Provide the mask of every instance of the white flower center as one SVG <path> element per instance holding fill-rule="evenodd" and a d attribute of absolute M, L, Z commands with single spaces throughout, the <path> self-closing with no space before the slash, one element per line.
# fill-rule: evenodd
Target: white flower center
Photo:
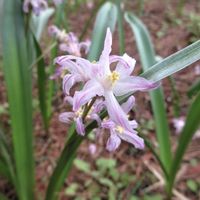
<path fill-rule="evenodd" d="M 122 126 L 118 125 L 117 125 L 115 129 L 118 133 L 122 134 L 124 132 L 124 128 Z"/>
<path fill-rule="evenodd" d="M 82 108 L 78 109 L 75 113 L 76 117 L 81 117 L 83 114 L 83 109 Z"/>
<path fill-rule="evenodd" d="M 114 71 L 108 76 L 108 78 L 111 82 L 113 86 L 116 82 L 117 81 L 119 80 L 120 76 L 120 74 L 118 72 Z"/>

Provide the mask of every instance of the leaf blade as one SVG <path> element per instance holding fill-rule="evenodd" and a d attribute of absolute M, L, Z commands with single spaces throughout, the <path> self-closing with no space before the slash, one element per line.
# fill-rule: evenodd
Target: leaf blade
<path fill-rule="evenodd" d="M 169 129 L 167 119 L 164 103 L 164 97 L 162 88 L 161 87 L 151 92 L 150 93 L 152 107 L 156 124 L 156 131 L 157 137 L 159 144 L 160 156 L 164 166 L 167 172 L 169 172 L 171 160 L 172 160 L 170 145 Z M 154 48 L 153 47 L 150 36 L 147 29 L 143 23 L 134 15 L 126 12 L 125 17 L 126 21 L 128 22 L 132 29 L 135 36 L 137 46 L 140 56 L 142 64 L 143 69 L 144 71 L 148 70 L 150 66 L 156 63 L 155 56 Z"/>

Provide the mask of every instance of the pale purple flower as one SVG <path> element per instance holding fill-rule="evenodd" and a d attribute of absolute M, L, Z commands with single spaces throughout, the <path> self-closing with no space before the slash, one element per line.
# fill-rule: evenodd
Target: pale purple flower
<path fill-rule="evenodd" d="M 181 132 L 185 124 L 185 118 L 183 117 L 179 117 L 181 118 L 175 118 L 172 120 L 175 130 L 175 131 L 177 134 Z"/>
<path fill-rule="evenodd" d="M 112 36 L 109 28 L 107 32 L 104 44 L 104 48 L 102 53 L 98 62 L 89 62 L 88 60 L 75 56 L 61 56 L 55 59 L 55 63 L 59 64 L 61 71 L 67 70 L 70 73 L 64 76 L 63 81 L 63 90 L 66 95 L 70 95 L 70 90 L 76 82 L 86 83 L 81 91 L 76 91 L 71 102 L 73 105 L 73 112 L 60 114 L 60 120 L 67 123 L 72 119 L 76 120 L 77 128 L 77 132 L 82 135 L 85 135 L 83 122 L 81 120 L 80 109 L 95 97 L 104 97 L 105 100 L 103 104 L 107 109 L 109 115 L 109 119 L 104 121 L 101 125 L 101 128 L 106 128 L 110 130 L 110 136 L 107 142 L 107 148 L 110 152 L 116 150 L 119 146 L 122 139 L 132 144 L 137 148 L 144 149 L 144 143 L 143 139 L 139 137 L 134 129 L 138 126 L 135 120 L 129 121 L 127 114 L 133 106 L 135 102 L 134 97 L 129 98 L 128 101 L 120 106 L 115 96 L 121 96 L 138 90 L 145 91 L 156 88 L 158 84 L 140 77 L 131 75 L 135 65 L 135 60 L 126 54 L 122 56 L 110 56 L 112 41 Z M 97 114 L 97 109 L 96 111 L 92 111 L 87 115 L 91 119 L 95 119 L 100 126 L 101 121 Z M 110 66 L 113 63 L 117 63 L 115 69 L 111 71 Z"/>
<path fill-rule="evenodd" d="M 81 56 L 81 52 L 82 50 L 87 54 L 89 50 L 90 42 L 89 40 L 84 42 L 80 42 L 75 34 L 71 32 L 67 33 L 63 30 L 58 29 L 55 25 L 51 25 L 48 29 L 49 35 L 56 38 L 60 43 L 59 48 L 62 51 L 68 52 L 69 54 L 74 55 L 79 57 Z"/>
<path fill-rule="evenodd" d="M 78 134 L 84 136 L 85 134 L 85 126 L 83 122 L 82 116 L 84 111 L 84 108 L 81 108 L 75 112 L 65 112 L 60 114 L 59 117 L 59 121 L 69 124 L 73 121 L 75 121 L 76 125 L 76 130 Z M 96 120 L 99 126 L 101 125 L 101 120 L 98 114 L 103 108 L 103 104 L 102 100 L 99 100 L 94 103 L 89 112 L 87 115 L 85 120 Z M 71 104 L 73 102 L 73 98 L 68 96 L 68 97 L 65 98 L 65 101 L 67 101 Z"/>
<path fill-rule="evenodd" d="M 121 140 L 123 140 L 132 144 L 137 148 L 141 149 L 144 148 L 144 143 L 142 138 L 141 138 L 137 135 L 137 131 L 133 130 L 137 128 L 137 122 L 134 120 L 131 121 L 127 119 L 126 122 L 128 123 L 124 124 L 124 122 L 119 118 L 114 119 L 116 120 L 112 120 L 113 117 L 110 117 L 110 119 L 102 121 L 102 127 L 110 130 L 110 136 L 107 142 L 107 150 L 111 151 L 115 151 L 119 146 L 121 144 Z M 133 96 L 132 96 L 123 104 L 121 106 L 125 114 L 129 114 L 127 113 L 131 110 L 135 103 L 135 100 Z M 113 103 L 117 104 L 115 106 L 118 107 L 119 104 L 118 104 L 115 103 L 117 102 L 111 102 Z"/>
<path fill-rule="evenodd" d="M 176 134 L 180 134 L 183 129 L 183 128 L 185 125 L 185 117 L 181 116 L 183 117 L 175 118 L 173 119 L 172 122 L 175 129 Z M 200 138 L 200 129 L 198 129 L 193 136 L 192 140 L 193 139 Z"/>
<path fill-rule="evenodd" d="M 46 9 L 48 6 L 47 1 L 45 0 L 25 0 L 23 4 L 23 10 L 26 14 L 27 13 L 30 11 L 30 7 L 31 8 L 34 14 L 38 16 L 42 10 Z"/>
<path fill-rule="evenodd" d="M 95 144 L 90 144 L 89 147 L 89 151 L 91 155 L 94 155 L 96 152 L 97 148 Z"/>
<path fill-rule="evenodd" d="M 133 70 L 135 65 L 135 60 L 126 54 L 122 56 L 110 56 L 111 50 L 112 40 L 112 36 L 109 28 L 107 32 L 104 44 L 104 48 L 98 62 L 91 63 L 85 59 L 73 56 L 61 56 L 56 59 L 56 63 L 64 67 L 68 67 L 69 69 L 69 64 L 74 66 L 73 69 L 77 71 L 79 65 L 82 67 L 81 71 L 87 72 L 87 76 L 83 81 L 87 81 L 81 91 L 76 91 L 73 100 L 73 111 L 76 112 L 83 106 L 96 96 L 103 96 L 105 99 L 105 105 L 107 109 L 110 119 L 104 126 L 110 129 L 111 135 L 107 147 L 110 150 L 114 150 L 120 145 L 121 139 L 129 142 L 135 145 L 136 148 L 143 148 L 144 144 L 143 140 L 137 135 L 132 124 L 128 119 L 127 115 L 120 106 L 115 97 L 115 96 L 121 96 L 138 90 L 143 91 L 147 91 L 156 88 L 158 84 L 138 76 L 130 76 Z M 83 80 L 83 73 L 77 72 L 69 74 L 68 77 L 63 80 L 63 88 L 65 93 L 68 94 L 70 89 L 74 84 L 76 82 Z M 110 64 L 114 63 L 117 62 L 117 64 L 114 70 L 110 70 Z"/>

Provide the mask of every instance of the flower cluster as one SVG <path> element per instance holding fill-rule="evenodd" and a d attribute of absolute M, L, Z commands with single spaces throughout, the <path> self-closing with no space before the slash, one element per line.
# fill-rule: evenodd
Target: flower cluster
<path fill-rule="evenodd" d="M 122 56 L 111 55 L 112 36 L 109 28 L 108 27 L 104 44 L 104 48 L 100 57 L 99 61 L 91 62 L 80 57 L 69 55 L 57 57 L 54 62 L 69 72 L 63 77 L 63 91 L 66 96 L 65 98 L 72 106 L 72 112 L 65 112 L 60 115 L 60 121 L 67 123 L 69 123 L 74 120 L 76 123 L 76 129 L 78 134 L 85 135 L 85 123 L 89 120 L 97 120 L 100 132 L 104 129 L 108 129 L 110 134 L 107 144 L 107 148 L 110 152 L 116 150 L 119 146 L 122 140 L 126 141 L 132 144 L 137 148 L 141 149 L 144 148 L 144 140 L 138 136 L 136 131 L 137 125 L 136 120 L 129 120 L 128 113 L 135 104 L 135 100 L 132 95 L 127 101 L 121 105 L 118 102 L 116 97 L 128 94 L 128 93 L 136 91 L 147 91 L 156 88 L 158 84 L 138 76 L 132 76 L 131 74 L 135 65 L 136 60 L 125 54 Z M 82 89 L 72 94 L 71 88 L 76 84 L 74 83 L 81 83 L 84 85 Z M 104 107 L 108 113 L 108 118 L 101 120 L 99 114 Z M 117 64 L 113 70 L 111 64 L 114 68 L 113 63 Z"/>
<path fill-rule="evenodd" d="M 81 54 L 81 50 L 84 50 L 86 54 L 88 53 L 90 45 L 90 41 L 80 42 L 75 34 L 71 32 L 67 33 L 63 30 L 57 29 L 59 28 L 54 25 L 50 25 L 48 29 L 49 35 L 56 38 L 59 42 L 60 43 L 59 48 L 62 51 L 64 51 L 72 55 L 79 56 L 80 58 Z"/>
<path fill-rule="evenodd" d="M 25 0 L 23 4 L 23 10 L 25 13 L 29 13 L 30 9 L 32 9 L 33 13 L 37 16 L 39 16 L 41 12 L 41 11 L 45 10 L 48 6 L 47 0 Z M 62 0 L 53 0 L 53 2 L 56 6 L 62 3 L 64 1 Z"/>

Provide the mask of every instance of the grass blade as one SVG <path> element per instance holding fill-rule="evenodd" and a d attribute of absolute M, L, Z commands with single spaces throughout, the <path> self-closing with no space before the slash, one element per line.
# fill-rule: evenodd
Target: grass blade
<path fill-rule="evenodd" d="M 123 20 L 123 11 L 121 7 L 121 0 L 116 0 L 116 3 L 118 11 L 117 19 L 118 21 L 118 26 L 119 42 L 119 47 L 120 53 L 121 55 L 125 53 L 125 39 L 124 35 Z"/>
<path fill-rule="evenodd" d="M 30 61 L 27 59 L 31 56 L 28 53 L 31 48 L 28 44 L 27 38 L 25 32 L 22 10 L 22 3 L 18 0 L 13 1 L 4 1 L 4 11 L 2 35 L 3 47 L 3 67 L 6 84 L 8 95 L 9 104 L 11 121 L 12 133 L 12 139 L 14 150 L 14 157 L 16 166 L 17 180 L 17 189 L 18 195 L 20 200 L 30 200 L 34 199 L 34 174 L 33 168 L 34 164 L 32 148 L 32 96 L 31 77 L 31 73 L 29 69 Z"/>
<path fill-rule="evenodd" d="M 48 129 L 48 115 L 47 111 L 46 92 L 46 78 L 47 78 L 45 70 L 45 62 L 43 56 L 37 63 L 37 73 L 38 91 L 39 101 L 40 109 L 42 116 L 44 127 L 47 133 Z M 33 35 L 34 41 L 34 43 L 36 52 L 36 56 L 39 57 L 42 55 L 42 51 L 35 37 Z"/>
<path fill-rule="evenodd" d="M 169 129 L 167 119 L 165 108 L 164 97 L 163 92 L 161 86 L 160 88 L 151 92 L 150 91 L 151 102 L 155 119 L 156 129 L 157 138 L 159 143 L 160 156 L 164 166 L 167 172 L 169 172 L 171 160 L 172 158 L 171 152 L 170 145 Z M 130 25 L 134 33 L 138 50 L 139 52 L 143 68 L 144 71 L 148 70 L 149 67 L 156 63 L 154 49 L 148 31 L 145 26 L 136 16 L 132 14 L 126 13 L 126 19 L 127 21 Z"/>
<path fill-rule="evenodd" d="M 189 111 L 188 112 L 186 120 L 185 125 L 180 136 L 179 143 L 173 160 L 172 165 L 170 172 L 169 186 L 168 190 L 168 194 L 172 194 L 171 193 L 176 175 L 179 168 L 185 152 L 193 136 L 199 127 L 200 123 L 200 93 L 199 93 L 190 107 Z"/>
<path fill-rule="evenodd" d="M 103 47 L 103 41 L 105 37 L 107 27 L 110 27 L 111 31 L 113 31 L 115 27 L 117 19 L 117 9 L 116 5 L 110 2 L 106 2 L 100 9 L 97 15 L 93 31 L 92 38 L 92 43 L 90 48 L 89 57 L 88 55 L 89 60 L 98 60 L 101 53 L 101 51 Z"/>

